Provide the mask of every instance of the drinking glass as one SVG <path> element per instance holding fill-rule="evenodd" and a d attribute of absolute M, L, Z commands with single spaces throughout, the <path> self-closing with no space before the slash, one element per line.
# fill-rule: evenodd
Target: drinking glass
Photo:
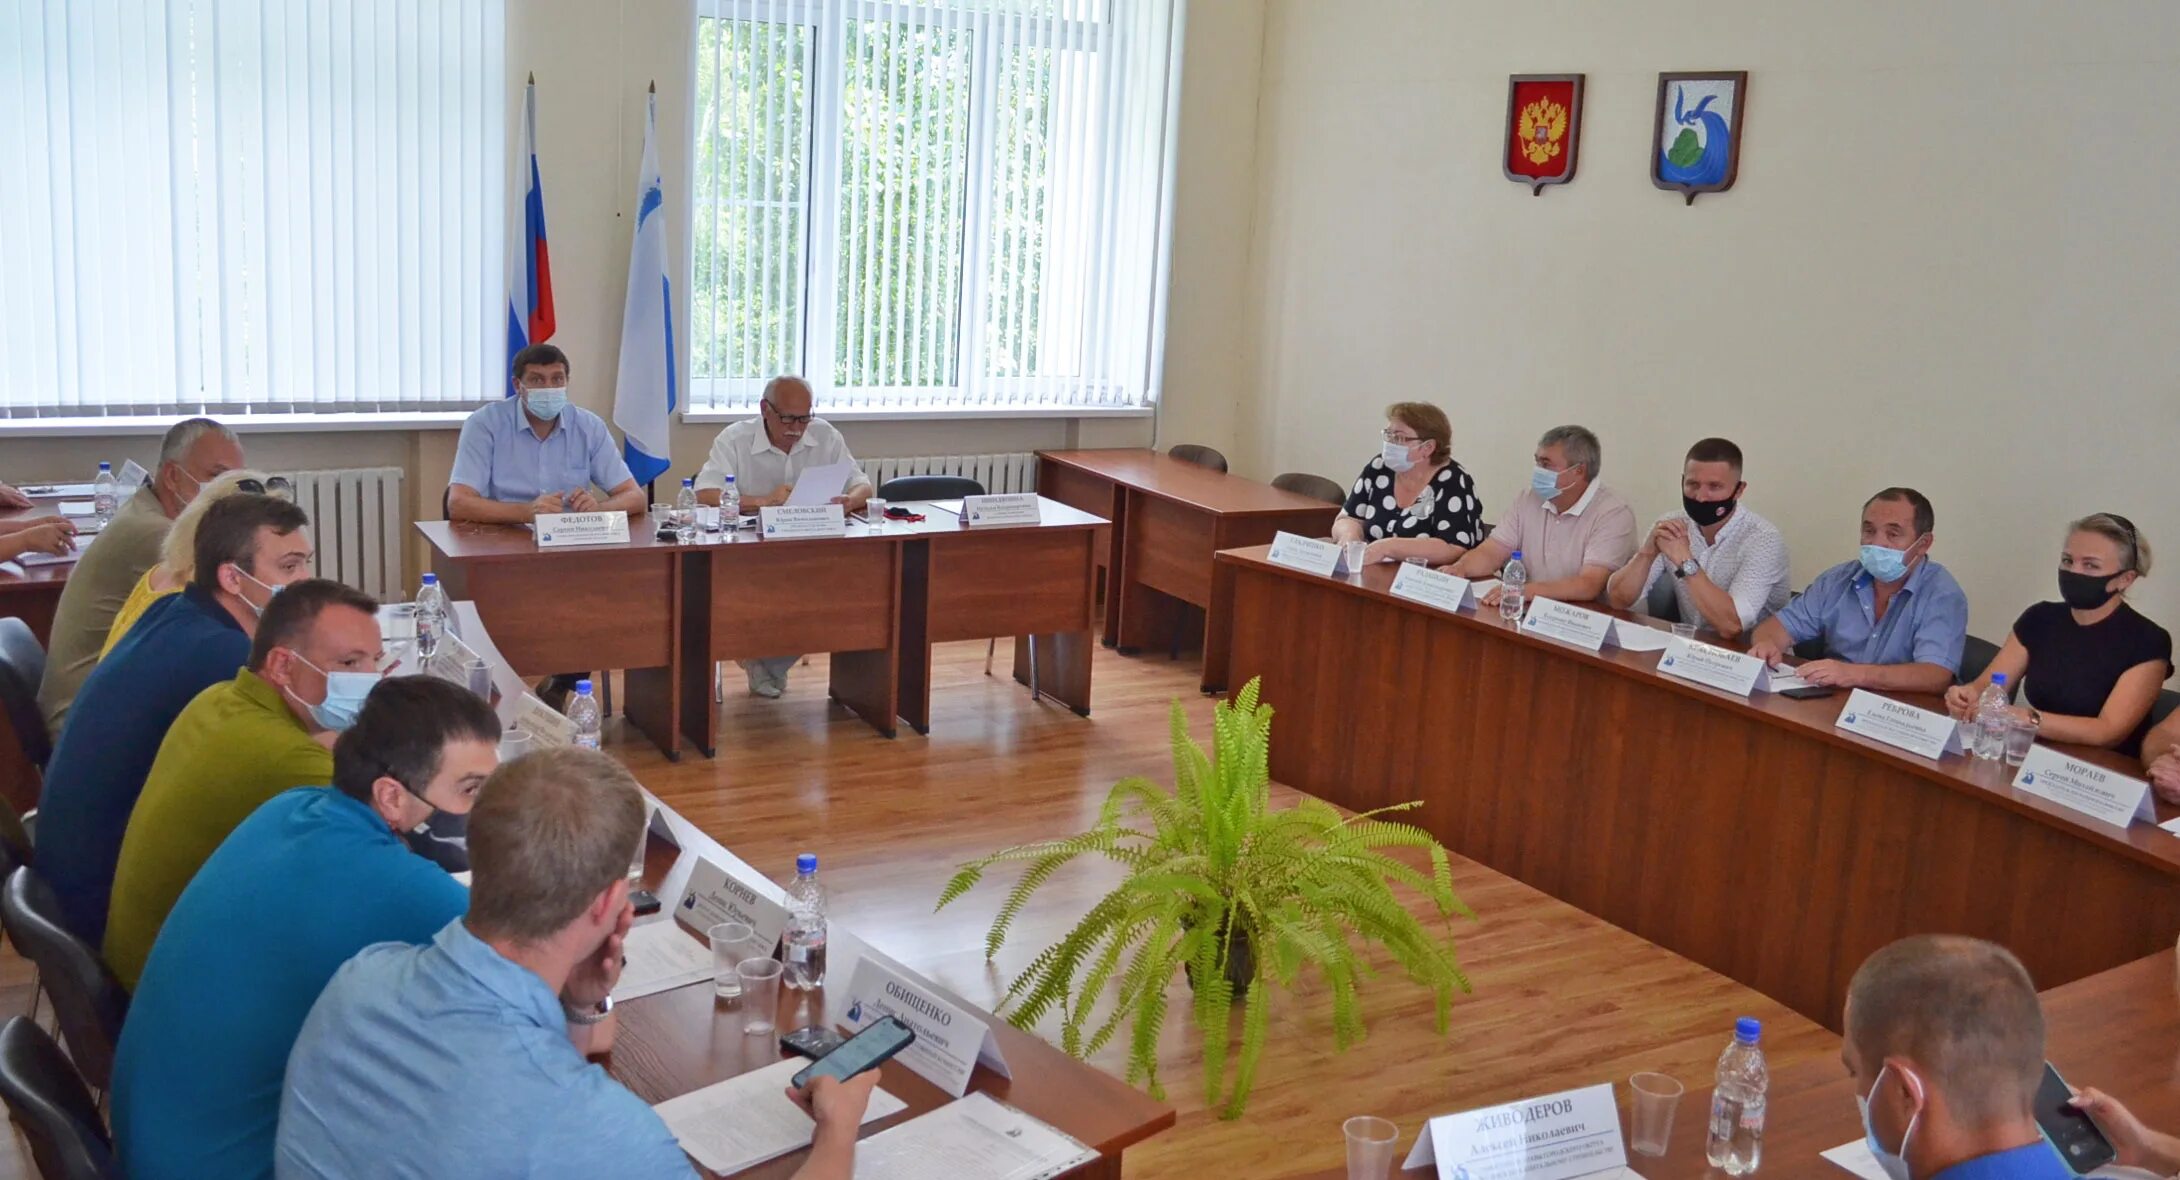
<path fill-rule="evenodd" d="M 782 971 L 782 964 L 776 959 L 752 957 L 741 960 L 735 967 L 742 991 L 743 1033 L 751 1035 L 771 1034 L 775 1028 Z"/>
<path fill-rule="evenodd" d="M 1641 1072 L 1631 1076 L 1630 1085 L 1633 1096 L 1633 1124 L 1630 1135 L 1630 1148 L 1639 1155 L 1661 1157 L 1666 1154 L 1677 1105 L 1684 1092 L 1684 1086 L 1671 1076 L 1653 1072 Z"/>
<path fill-rule="evenodd" d="M 1685 641 L 1693 641 L 1697 630 L 1697 625 L 1693 623 L 1677 622 L 1671 624 L 1671 632 L 1675 637 Z"/>
<path fill-rule="evenodd" d="M 510 762 L 531 752 L 533 745 L 532 736 L 526 731 L 512 727 L 503 731 L 498 747 L 499 760 L 503 763 Z"/>
<path fill-rule="evenodd" d="M 1367 541 L 1352 541 L 1344 544 L 1342 554 L 1349 576 L 1358 576 L 1363 568 L 1367 547 Z"/>
<path fill-rule="evenodd" d="M 2039 724 L 2034 718 L 2022 716 L 2010 721 L 2004 740 L 2004 759 L 2007 765 L 2018 766 L 2022 764 L 2033 746 L 2039 729 Z"/>
<path fill-rule="evenodd" d="M 642 888 L 646 872 L 649 830 L 649 817 L 647 812 L 646 823 L 634 849 L 628 868 L 627 877 L 631 889 Z"/>
<path fill-rule="evenodd" d="M 1394 1160 L 1398 1139 L 1398 1127 L 1388 1119 L 1372 1116 L 1356 1116 L 1346 1120 L 1343 1126 L 1346 1142 L 1348 1180 L 1386 1180 Z"/>
<path fill-rule="evenodd" d="M 888 501 L 874 497 L 867 501 L 865 509 L 865 517 L 870 528 L 874 531 L 883 531 L 886 523 L 886 513 L 888 506 Z"/>
<path fill-rule="evenodd" d="M 492 698 L 493 689 L 491 665 L 480 657 L 472 656 L 462 664 L 465 685 L 474 694 L 489 704 Z"/>
<path fill-rule="evenodd" d="M 754 931 L 746 923 L 726 922 L 712 926 L 707 935 L 714 955 L 715 969 L 715 995 L 720 998 L 738 998 L 743 992 L 737 968 L 741 961 L 753 955 Z"/>

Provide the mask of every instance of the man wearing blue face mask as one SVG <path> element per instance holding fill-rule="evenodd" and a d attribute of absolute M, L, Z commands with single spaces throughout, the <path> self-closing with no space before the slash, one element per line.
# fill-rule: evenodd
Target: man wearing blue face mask
<path fill-rule="evenodd" d="M 1471 578 L 1497 577 L 1514 553 L 1521 552 L 1528 575 L 1528 596 L 1585 605 L 1604 596 L 1610 576 L 1628 562 L 1637 547 L 1635 516 L 1627 501 L 1598 481 L 1602 468 L 1601 444 L 1594 432 L 1575 424 L 1549 429 L 1537 442 L 1529 487 L 1514 497 L 1489 536 L 1450 567 L 1454 575 Z M 1494 608 L 1500 592 L 1496 585 L 1484 594 L 1483 605 Z"/>
<path fill-rule="evenodd" d="M 527 524 L 539 513 L 619 511 L 638 516 L 646 510 L 645 498 L 604 420 L 592 411 L 568 403 L 567 390 L 570 369 L 566 354 L 551 344 L 535 344 L 518 352 L 511 365 L 512 396 L 499 399 L 474 411 L 463 425 L 450 478 L 448 505 L 450 519 L 488 523 Z"/>
<path fill-rule="evenodd" d="M 2042 1134 L 2031 1106 L 2044 1070 L 2044 1021 L 2031 979 L 2016 957 L 1998 945 L 1962 936 L 1921 935 L 1897 941 L 1873 954 L 1854 975 L 1845 1003 L 1843 1061 L 1854 1080 L 1868 1147 L 1890 1180 L 2072 1180 L 2073 1173 Z"/>
<path fill-rule="evenodd" d="M 1950 573 L 1927 557 L 1934 541 L 1934 511 L 1927 497 L 1912 489 L 1896 487 L 1879 492 L 1864 505 L 1860 556 L 1821 573 L 1800 596 L 1754 630 L 1748 653 L 1775 664 L 1797 644 L 1822 639 L 1825 657 L 1800 665 L 1800 675 L 1815 685 L 1940 694 L 1955 682 L 1965 641 L 1968 609 L 1965 593 Z"/>

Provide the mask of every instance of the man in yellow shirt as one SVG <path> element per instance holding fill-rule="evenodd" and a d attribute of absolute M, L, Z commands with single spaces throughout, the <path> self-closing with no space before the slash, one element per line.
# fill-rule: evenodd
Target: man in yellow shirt
<path fill-rule="evenodd" d="M 365 697 L 380 677 L 383 652 L 376 616 L 378 602 L 369 595 L 331 580 L 311 579 L 290 585 L 272 598 L 258 623 L 248 663 L 233 679 L 207 688 L 184 709 L 167 733 L 128 823 L 117 864 L 103 948 L 106 962 L 132 992 L 157 935 L 176 899 L 228 834 L 262 804 L 287 789 L 331 783 L 333 738 L 353 723 Z"/>

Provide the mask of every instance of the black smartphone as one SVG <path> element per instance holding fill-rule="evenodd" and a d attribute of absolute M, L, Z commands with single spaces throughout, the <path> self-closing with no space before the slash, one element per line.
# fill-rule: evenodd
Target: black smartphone
<path fill-rule="evenodd" d="M 785 1034 L 779 1039 L 783 1051 L 815 1061 L 825 1056 L 845 1043 L 847 1038 L 830 1028 L 812 1025 L 804 1027 Z"/>
<path fill-rule="evenodd" d="M 638 917 L 659 912 L 662 907 L 659 898 L 649 889 L 634 889 L 627 895 Z"/>
<path fill-rule="evenodd" d="M 2047 1061 L 2034 1103 L 2035 1119 L 2047 1139 L 2075 1174 L 2084 1175 L 2114 1161 L 2116 1152 L 2109 1140 L 2090 1117 L 2072 1105 L 2072 1089 Z"/>
<path fill-rule="evenodd" d="M 1827 698 L 1835 694 L 1836 689 L 1826 686 L 1806 686 L 1782 690 L 1780 695 L 1790 699 L 1802 700 Z"/>
<path fill-rule="evenodd" d="M 897 1017 L 887 1016 L 875 1022 L 793 1076 L 790 1084 L 799 1089 L 808 1086 L 815 1077 L 824 1076 L 845 1080 L 877 1067 L 913 1043 L 916 1038 L 914 1031 Z"/>

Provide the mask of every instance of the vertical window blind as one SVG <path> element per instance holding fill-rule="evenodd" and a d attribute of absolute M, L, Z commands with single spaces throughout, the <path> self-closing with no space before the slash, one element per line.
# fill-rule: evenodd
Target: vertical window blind
<path fill-rule="evenodd" d="M 750 409 L 770 376 L 793 371 L 811 378 L 826 406 L 995 408 L 1141 406 L 1154 399 L 1163 325 L 1181 29 L 1178 0 L 699 0 L 696 25 L 691 396 L 694 409 Z"/>
<path fill-rule="evenodd" d="M 0 5 L 0 354 L 0 412 L 12 417 L 133 414 L 351 412 L 468 408 L 503 385 L 507 90 L 503 0 L 12 0 Z"/>

